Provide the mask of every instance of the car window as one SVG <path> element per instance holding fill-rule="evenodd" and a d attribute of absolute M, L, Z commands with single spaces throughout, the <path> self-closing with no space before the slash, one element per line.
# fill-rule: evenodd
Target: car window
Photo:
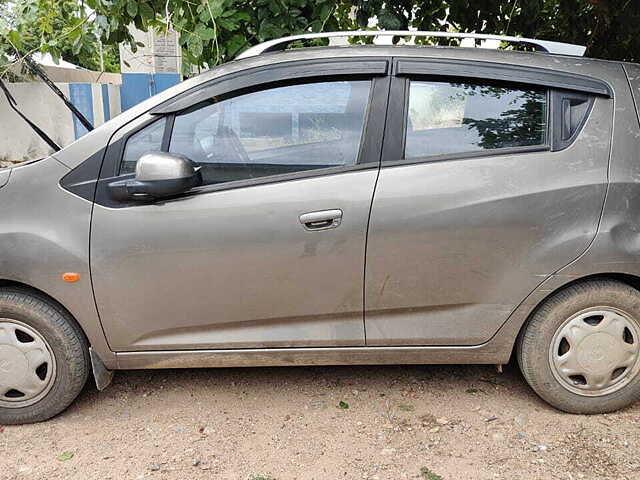
<path fill-rule="evenodd" d="M 120 175 L 134 173 L 137 160 L 144 154 L 153 151 L 160 151 L 162 147 L 162 142 L 165 128 L 166 118 L 161 118 L 132 135 L 127 139 L 120 168 Z"/>
<path fill-rule="evenodd" d="M 357 80 L 311 83 L 278 87 L 221 100 L 213 98 L 176 115 L 168 151 L 184 155 L 201 166 L 204 184 L 220 183 L 322 168 L 353 165 L 357 162 L 370 90 L 370 81 Z"/>
<path fill-rule="evenodd" d="M 528 146 L 545 145 L 547 128 L 547 95 L 545 89 L 508 87 L 488 84 L 426 81 L 410 81 L 405 156 L 408 159 L 429 156 Z"/>

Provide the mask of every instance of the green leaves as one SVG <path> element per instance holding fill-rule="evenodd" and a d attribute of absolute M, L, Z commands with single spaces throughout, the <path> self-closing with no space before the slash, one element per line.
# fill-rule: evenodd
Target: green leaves
<path fill-rule="evenodd" d="M 349 404 L 347 402 L 341 401 L 338 403 L 338 407 L 341 409 L 347 409 L 349 408 Z"/>
<path fill-rule="evenodd" d="M 208 0 L 207 4 L 208 10 L 213 20 L 217 18 L 222 15 L 223 11 L 224 0 Z"/>
<path fill-rule="evenodd" d="M 8 39 L 12 45 L 19 49 L 21 49 L 23 45 L 22 44 L 22 39 L 18 31 L 9 31 L 8 34 Z"/>
<path fill-rule="evenodd" d="M 174 28 L 179 34 L 186 71 L 191 71 L 190 64 L 211 67 L 230 60 L 242 50 L 261 41 L 299 33 L 364 28 L 375 18 L 378 28 L 465 31 L 486 32 L 528 36 L 589 45 L 588 53 L 593 56 L 640 61 L 640 36 L 636 32 L 640 19 L 640 10 L 630 6 L 633 2 L 626 2 L 627 8 L 607 8 L 608 2 L 562 2 L 558 0 L 538 0 L 530 2 L 515 2 L 511 0 L 399 0 L 391 2 L 384 0 L 168 0 L 91 0 L 8 0 L 10 9 L 0 0 L 0 63 L 7 63 L 15 45 L 21 51 L 42 51 L 91 69 L 98 69 L 102 59 L 109 71 L 119 70 L 118 43 L 125 43 L 137 48 L 128 26 L 133 25 L 142 30 Z M 326 44 L 326 41 L 299 43 L 303 45 Z M 434 43 L 433 39 L 420 39 L 416 43 Z M 358 39 L 357 43 L 368 43 L 372 39 Z"/>
<path fill-rule="evenodd" d="M 140 16 L 143 20 L 150 21 L 155 19 L 155 12 L 153 8 L 147 3 L 140 3 L 142 2 L 138 3 L 138 12 Z"/>
<path fill-rule="evenodd" d="M 216 37 L 216 33 L 214 29 L 209 27 L 204 24 L 198 24 L 195 29 L 195 33 L 201 40 L 206 41 L 212 40 Z"/>
<path fill-rule="evenodd" d="M 0 75 L 7 74 L 5 66 L 16 58 L 14 48 L 18 50 L 19 55 L 38 51 L 51 54 L 55 62 L 61 58 L 90 69 L 99 70 L 102 63 L 109 72 L 119 68 L 117 57 L 117 46 L 106 44 L 101 51 L 98 40 L 101 36 L 106 39 L 115 30 L 120 30 L 119 15 L 109 16 L 100 11 L 91 10 L 86 6 L 98 8 L 102 2 L 93 0 L 86 4 L 78 0 L 11 0 L 7 2 L 0 1 Z M 7 10 L 8 3 L 12 7 Z"/>
<path fill-rule="evenodd" d="M 67 461 L 73 458 L 74 457 L 74 453 L 70 451 L 67 451 L 57 457 L 56 458 L 57 460 L 62 462 Z"/>
<path fill-rule="evenodd" d="M 240 51 L 246 43 L 244 35 L 237 34 L 232 36 L 228 42 L 226 42 L 226 49 L 230 56 L 234 56 L 240 53 Z"/>
<path fill-rule="evenodd" d="M 193 34 L 188 36 L 187 43 L 188 52 L 195 58 L 200 58 L 203 52 L 204 46 L 203 40 L 197 34 Z"/>
<path fill-rule="evenodd" d="M 137 2 L 133 0 L 129 0 L 127 3 L 126 10 L 128 14 L 132 17 L 136 16 L 138 12 L 138 4 Z"/>

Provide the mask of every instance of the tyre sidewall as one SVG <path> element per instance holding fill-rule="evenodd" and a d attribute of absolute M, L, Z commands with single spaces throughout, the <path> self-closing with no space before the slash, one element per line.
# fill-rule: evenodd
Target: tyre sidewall
<path fill-rule="evenodd" d="M 523 374 L 533 389 L 544 399 L 555 407 L 568 412 L 589 414 L 610 412 L 627 406 L 640 398 L 640 374 L 638 373 L 621 389 L 602 396 L 592 397 L 577 394 L 565 388 L 554 375 L 549 357 L 549 350 L 557 330 L 563 326 L 567 320 L 582 311 L 596 307 L 612 307 L 626 314 L 637 326 L 640 332 L 640 292 L 625 284 L 614 281 L 598 281 L 572 286 L 560 292 L 542 305 L 534 314 L 519 340 L 518 351 L 518 358 Z"/>
<path fill-rule="evenodd" d="M 62 311 L 51 302 L 47 302 L 38 297 L 17 292 L 1 292 L 0 297 L 0 318 L 15 319 L 30 326 L 43 336 L 53 353 L 56 363 L 56 374 L 49 392 L 36 403 L 20 408 L 0 408 L 0 423 L 10 424 L 43 421 L 66 409 L 80 392 L 86 381 L 88 374 L 89 357 L 84 336 L 67 313 Z"/>

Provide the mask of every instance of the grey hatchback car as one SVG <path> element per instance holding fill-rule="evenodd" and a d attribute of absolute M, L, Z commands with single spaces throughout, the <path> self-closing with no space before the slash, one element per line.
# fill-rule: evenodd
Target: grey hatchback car
<path fill-rule="evenodd" d="M 271 41 L 248 50 L 241 58 L 184 82 L 127 111 L 48 158 L 0 171 L 0 424 L 42 421 L 64 410 L 80 392 L 92 370 L 99 390 L 106 387 L 116 369 L 292 365 L 474 363 L 503 365 L 515 354 L 527 383 L 548 403 L 566 412 L 597 413 L 623 408 L 640 397 L 640 65 L 583 58 L 583 47 L 536 40 L 475 36 L 524 43 L 543 53 L 454 47 L 355 46 L 285 49 L 286 44 L 309 35 Z M 411 31 L 412 36 L 447 34 Z"/>

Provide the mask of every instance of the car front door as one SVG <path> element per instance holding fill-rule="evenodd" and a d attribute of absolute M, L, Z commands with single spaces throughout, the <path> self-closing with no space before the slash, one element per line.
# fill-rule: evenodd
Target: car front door
<path fill-rule="evenodd" d="M 367 250 L 365 311 L 367 345 L 478 345 L 490 339 L 520 302 L 543 280 L 583 253 L 595 236 L 606 190 L 613 104 L 606 86 L 597 80 L 523 67 L 494 66 L 477 62 L 399 60 L 394 68 L 399 75 L 393 79 L 383 157 L 371 213 Z"/>
<path fill-rule="evenodd" d="M 110 346 L 117 351 L 218 348 L 364 345 L 363 280 L 366 229 L 379 162 L 389 81 L 386 58 L 361 64 L 358 60 L 305 66 L 292 72 L 287 67 L 264 69 L 187 94 L 156 114 L 148 114 L 115 135 L 109 147 L 99 180 L 91 228 L 91 267 L 97 305 Z M 160 150 L 185 155 L 200 166 L 205 185 L 172 199 L 151 203 L 119 202 L 109 196 L 109 182 L 133 177 L 137 159 L 145 152 Z M 253 76 L 261 81 L 244 89 L 238 86 Z"/>

